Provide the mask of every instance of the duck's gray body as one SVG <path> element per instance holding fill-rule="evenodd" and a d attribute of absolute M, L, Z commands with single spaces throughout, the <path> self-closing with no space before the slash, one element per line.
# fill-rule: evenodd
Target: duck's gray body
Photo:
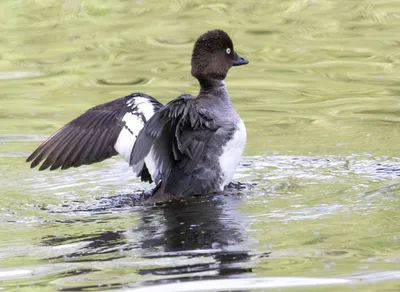
<path fill-rule="evenodd" d="M 134 172 L 144 181 L 157 183 L 154 194 L 161 197 L 166 196 L 181 197 L 219 192 L 230 182 L 237 167 L 246 143 L 246 130 L 243 122 L 233 106 L 228 94 L 224 80 L 230 66 L 246 64 L 247 60 L 242 59 L 235 53 L 226 60 L 220 56 L 212 63 L 213 67 L 203 60 L 210 54 L 201 44 L 203 35 L 195 44 L 200 43 L 199 53 L 195 54 L 196 46 L 192 57 L 192 74 L 199 79 L 201 87 L 198 97 L 184 94 L 164 105 L 144 93 L 136 93 L 92 108 L 63 127 L 43 143 L 28 159 L 33 167 L 44 161 L 39 169 L 61 169 L 99 162 L 119 153 L 132 167 Z M 211 37 L 228 36 L 220 31 L 212 31 Z M 223 38 L 223 46 L 230 46 L 233 53 L 233 45 Z M 213 46 L 219 39 L 211 39 Z"/>
<path fill-rule="evenodd" d="M 230 181 L 238 164 L 246 143 L 246 131 L 243 122 L 232 105 L 226 89 L 225 83 L 221 82 L 219 86 L 208 91 L 200 92 L 199 96 L 183 95 L 172 101 L 160 110 L 145 124 L 134 145 L 130 159 L 130 163 L 135 168 L 147 159 L 154 161 L 155 168 L 146 163 L 150 173 L 157 184 L 161 183 L 160 191 L 179 197 L 196 194 L 203 194 L 221 191 Z"/>

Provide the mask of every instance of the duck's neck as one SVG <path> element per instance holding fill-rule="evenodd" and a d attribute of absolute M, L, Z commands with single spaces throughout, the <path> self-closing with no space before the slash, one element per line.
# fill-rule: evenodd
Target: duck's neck
<path fill-rule="evenodd" d="M 226 85 L 224 80 L 211 78 L 201 78 L 203 79 L 199 79 L 200 87 L 200 91 L 199 96 L 214 95 L 216 95 L 222 98 L 230 99 L 228 94 Z"/>

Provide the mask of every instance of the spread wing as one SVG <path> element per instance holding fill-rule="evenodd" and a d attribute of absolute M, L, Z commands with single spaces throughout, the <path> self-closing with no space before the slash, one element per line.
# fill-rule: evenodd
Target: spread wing
<path fill-rule="evenodd" d="M 31 167 L 35 167 L 42 162 L 39 170 L 44 170 L 50 168 L 50 170 L 60 169 L 67 169 L 71 167 L 78 167 L 85 164 L 90 164 L 102 161 L 119 153 L 129 162 L 132 149 L 137 136 L 143 126 L 162 105 L 155 99 L 147 95 L 139 93 L 137 93 L 100 105 L 93 107 L 63 127 L 51 136 L 44 142 L 28 157 L 27 162 L 32 161 Z M 142 175 L 142 179 L 149 181 L 148 173 L 141 172 L 147 170 L 146 165 L 142 164 L 140 169 L 134 169 L 137 173 Z"/>
<path fill-rule="evenodd" d="M 150 154 L 154 161 L 156 166 L 155 172 L 152 175 L 155 182 L 166 181 L 170 173 L 173 166 L 177 166 L 186 173 L 191 173 L 204 154 L 205 147 L 210 139 L 219 127 L 214 120 L 208 117 L 206 112 L 199 110 L 196 106 L 196 102 L 194 97 L 190 95 L 183 95 L 169 103 L 157 112 L 146 124 L 139 134 L 137 138 L 131 154 L 130 165 L 135 165 L 140 161 Z"/>

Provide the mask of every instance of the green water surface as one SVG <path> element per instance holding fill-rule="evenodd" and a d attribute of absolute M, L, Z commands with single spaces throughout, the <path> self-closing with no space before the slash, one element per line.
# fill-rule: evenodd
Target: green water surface
<path fill-rule="evenodd" d="M 258 279 L 266 285 L 260 290 L 248 284 L 248 291 L 267 291 L 273 276 L 281 279 L 273 291 L 389 291 L 400 291 L 400 243 L 399 186 L 400 164 L 399 154 L 400 132 L 400 2 L 385 0 L 293 0 L 247 1 L 51 0 L 2 0 L 0 7 L 0 291 L 90 291 L 147 288 L 166 292 L 170 288 L 153 286 L 196 280 L 197 292 L 210 280 L 214 291 L 227 291 L 221 279 Z M 25 159 L 46 137 L 90 107 L 135 92 L 145 92 L 165 103 L 183 92 L 197 94 L 199 84 L 190 74 L 190 60 L 193 43 L 200 34 L 215 27 L 225 30 L 231 35 L 237 52 L 251 62 L 246 66 L 232 68 L 226 81 L 231 98 L 247 127 L 248 141 L 243 160 L 234 180 L 255 184 L 239 194 L 212 199 L 207 198 L 161 207 L 136 204 L 129 195 L 151 187 L 134 178 L 129 168 L 119 157 L 97 164 L 67 171 L 45 172 L 30 169 Z M 287 287 L 289 280 L 283 277 L 330 279 L 346 279 L 352 283 L 312 286 L 318 282 L 310 280 L 307 285 Z"/>

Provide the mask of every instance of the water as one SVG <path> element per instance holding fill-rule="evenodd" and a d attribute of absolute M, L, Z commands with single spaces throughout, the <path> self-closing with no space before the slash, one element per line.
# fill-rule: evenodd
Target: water
<path fill-rule="evenodd" d="M 0 291 L 86 291 L 90 290 L 161 291 L 400 291 L 400 265 L 399 190 L 400 161 L 398 157 L 400 92 L 399 45 L 400 3 L 396 1 L 300 1 L 189 1 L 46 1 L 0 1 L 0 183 L 1 187 L 0 220 Z M 248 129 L 248 144 L 240 167 L 234 179 L 247 184 L 243 189 L 224 196 L 199 198 L 156 206 L 143 204 L 138 195 L 150 186 L 134 179 L 128 167 L 119 157 L 97 164 L 67 171 L 43 172 L 31 170 L 24 160 L 47 136 L 91 106 L 138 91 L 145 92 L 165 102 L 184 92 L 196 94 L 198 84 L 189 74 L 191 48 L 198 35 L 211 28 L 227 29 L 234 41 L 235 48 L 251 64 L 230 70 L 227 81 L 229 92 Z"/>

